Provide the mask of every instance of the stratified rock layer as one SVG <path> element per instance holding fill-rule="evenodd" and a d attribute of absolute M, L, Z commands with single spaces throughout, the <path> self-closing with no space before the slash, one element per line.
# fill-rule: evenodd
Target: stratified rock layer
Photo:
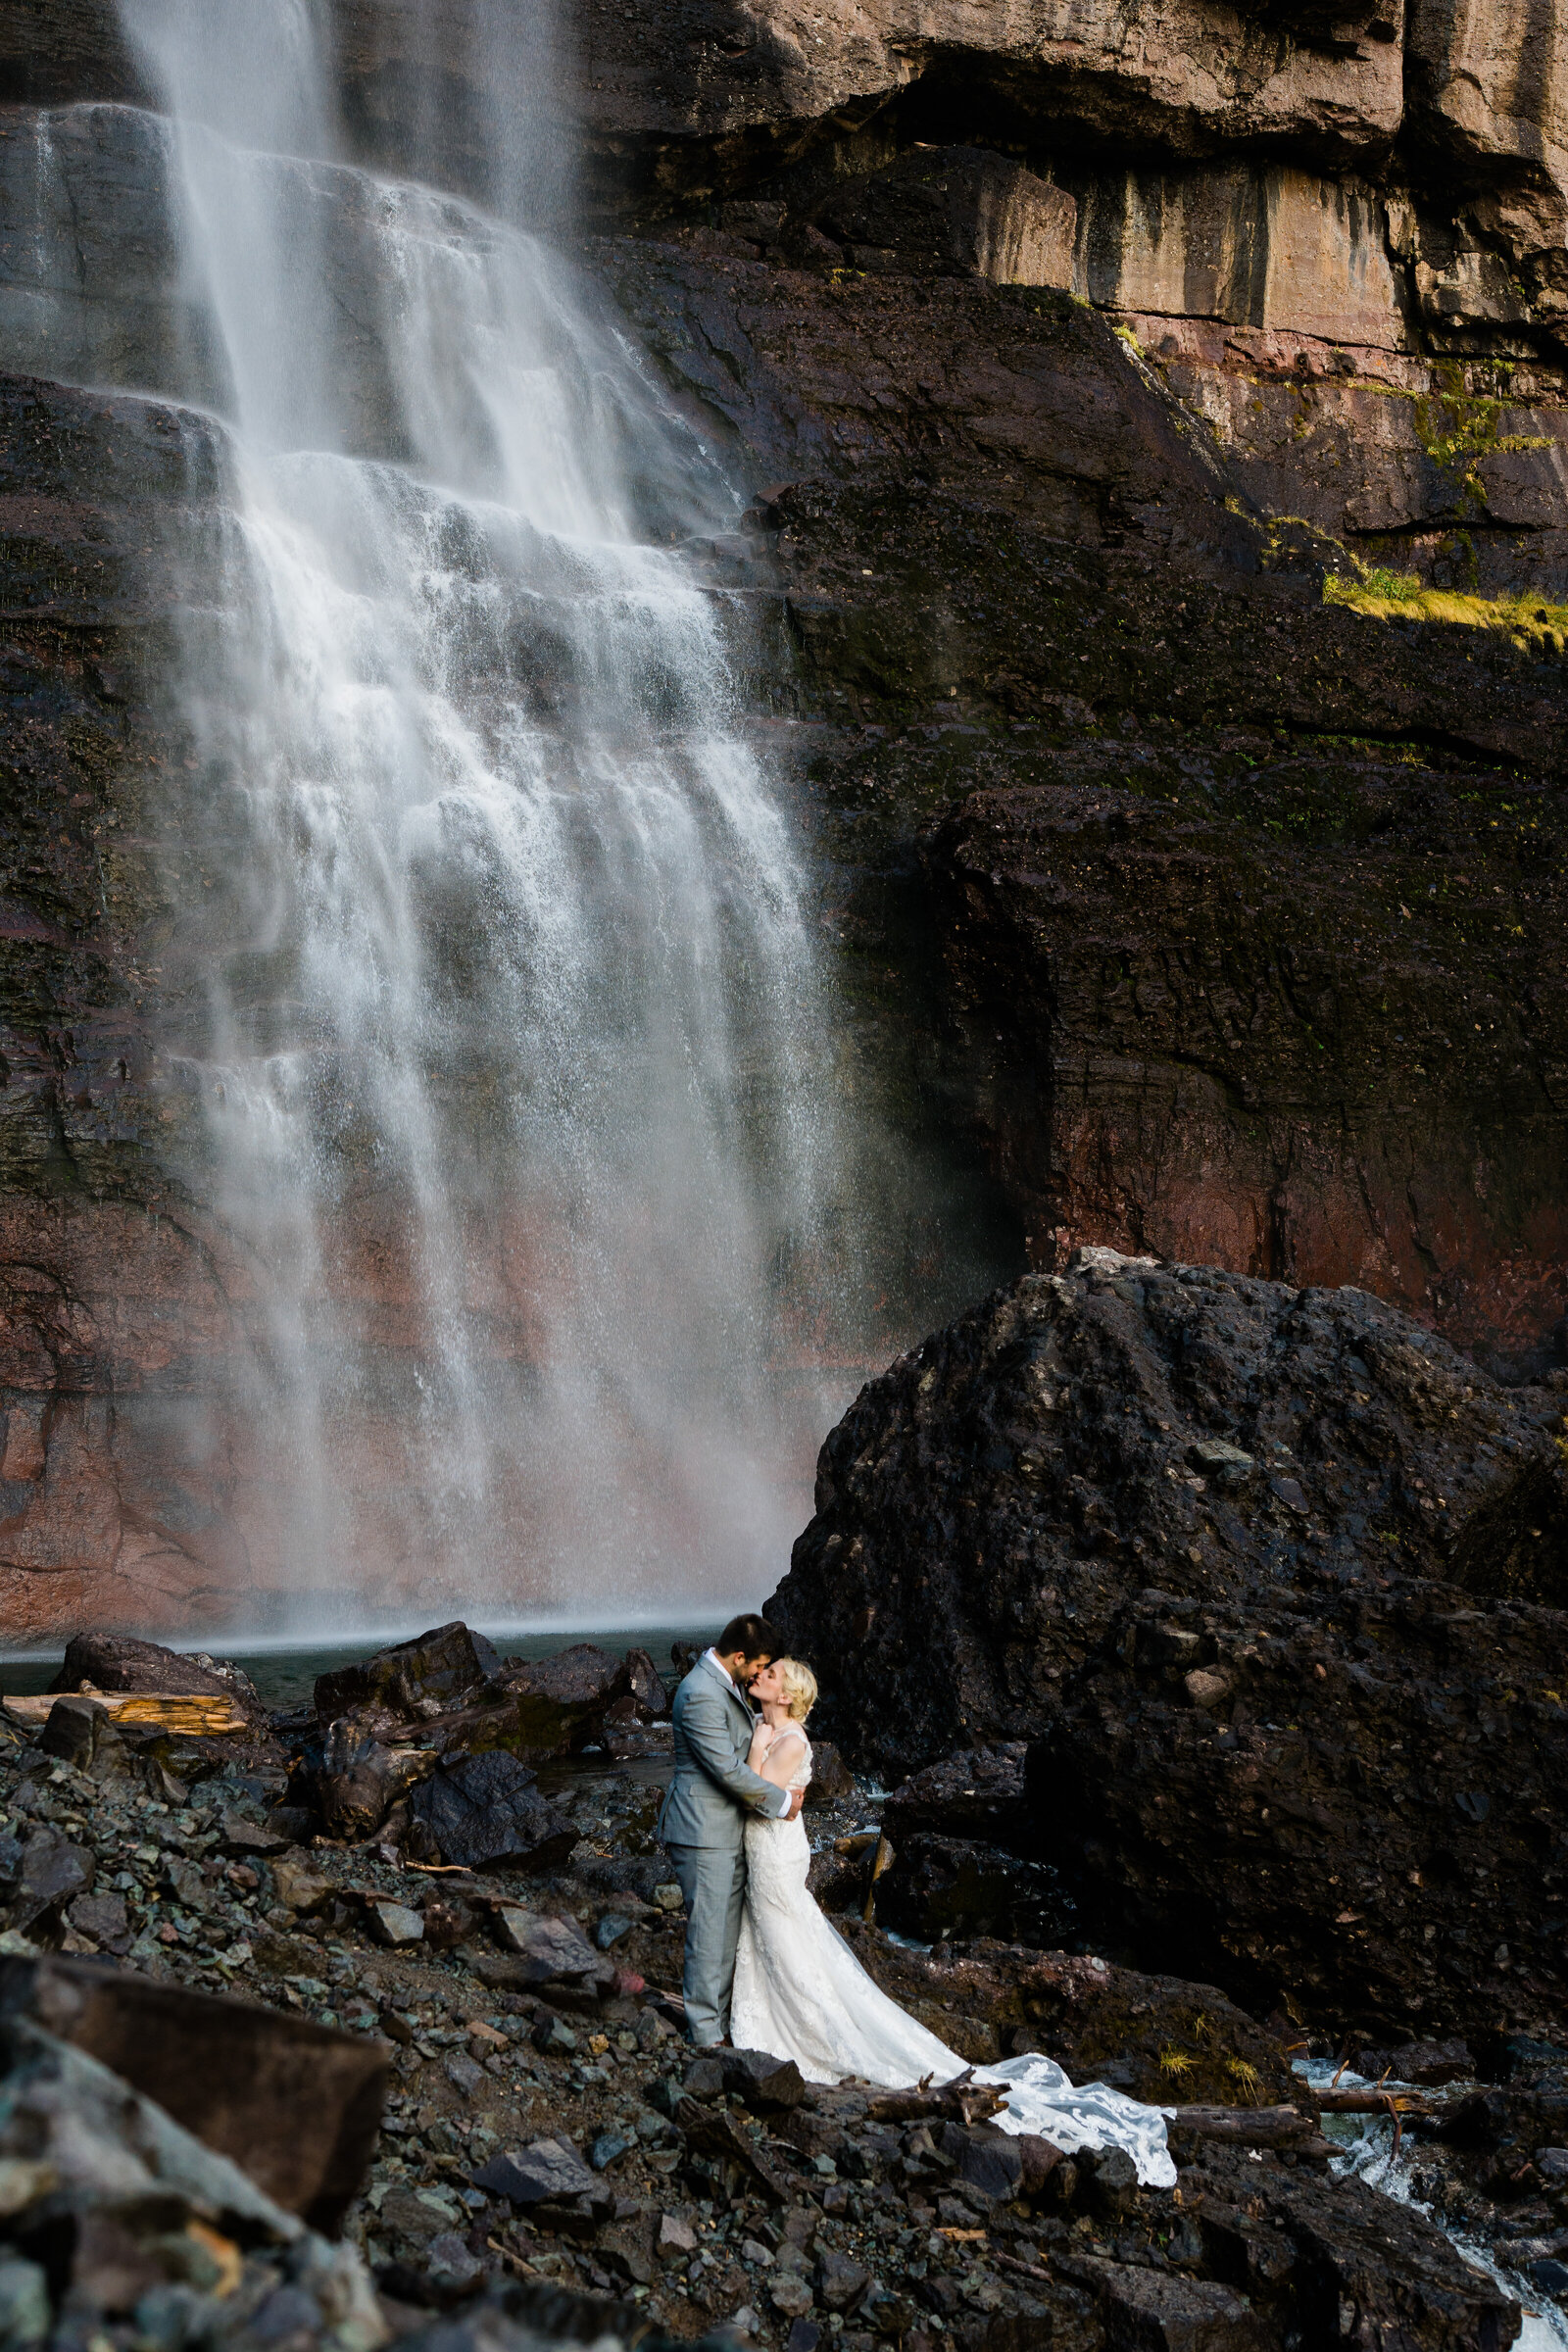
<path fill-rule="evenodd" d="M 1025 1837 L 1073 1881 L 1091 1917 L 1145 1955 L 1244 1990 L 1422 2033 L 1452 2022 L 1483 2028 L 1550 2016 L 1567 1991 L 1559 1905 L 1568 1883 L 1562 1809 L 1568 1793 L 1568 1503 L 1563 1446 L 1565 1382 L 1507 1391 L 1407 1318 L 1355 1290 L 1308 1291 L 1087 1250 L 1064 1276 L 1027 1278 L 905 1357 L 865 1391 L 822 1450 L 815 1515 L 767 1612 L 817 1666 L 832 1698 L 832 1733 L 857 1760 L 891 1776 L 976 1740 L 1033 1739 Z M 898 1703 L 865 1707 L 871 1683 Z"/>

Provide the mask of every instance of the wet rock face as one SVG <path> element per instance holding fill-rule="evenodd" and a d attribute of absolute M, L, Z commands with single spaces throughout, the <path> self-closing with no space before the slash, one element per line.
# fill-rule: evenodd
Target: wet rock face
<path fill-rule="evenodd" d="M 1356 1291 L 1313 1292 L 1087 1250 L 1065 1276 L 1028 1278 L 905 1358 L 865 1391 L 822 1450 L 814 1519 L 767 1610 L 823 1674 L 834 1732 L 856 1760 L 892 1776 L 973 1740 L 1033 1740 L 1021 1838 L 1063 1872 L 1093 1923 L 1251 1996 L 1320 2005 L 1331 1997 L 1402 2042 L 1431 2021 L 1484 2027 L 1547 2015 L 1564 1988 L 1560 1924 L 1552 1908 L 1568 1862 L 1557 1831 L 1566 1772 L 1562 1382 L 1505 1390 L 1410 1320 Z M 901 1704 L 867 1713 L 857 1701 L 872 1660 Z"/>
<path fill-rule="evenodd" d="M 1462 1344 L 1545 1367 L 1568 1298 L 1568 1227 L 1561 1181 L 1568 1134 L 1549 1070 L 1568 1032 L 1568 997 L 1542 949 L 1560 924 L 1562 794 L 1498 772 L 1484 778 L 1341 756 L 1174 758 L 1086 746 L 1057 760 L 1052 783 L 974 793 L 927 845 L 957 1017 L 983 1083 L 984 1121 L 1023 1208 L 1033 1263 L 1054 1264 L 1066 1236 L 1315 1284 L 1350 1282 L 1410 1308 Z M 1486 975 L 1473 962 L 1476 937 L 1491 941 Z"/>
<path fill-rule="evenodd" d="M 1418 364 L 1393 356 L 1345 375 L 1312 338 L 1140 317 L 1135 350 L 1085 308 L 1047 293 L 922 271 L 892 246 L 849 275 L 848 244 L 808 255 L 784 206 L 735 205 L 733 230 L 598 248 L 603 272 L 705 430 L 721 420 L 767 496 L 717 557 L 758 621 L 757 666 L 789 660 L 779 698 L 805 722 L 790 738 L 868 1056 L 907 1058 L 956 1134 L 979 1140 L 1033 1264 L 1052 1267 L 1080 1240 L 1154 1249 L 1281 1279 L 1359 1283 L 1514 1368 L 1544 1369 L 1568 1301 L 1558 1068 L 1568 1007 L 1556 978 L 1565 702 L 1555 638 L 1533 651 L 1505 631 L 1380 622 L 1324 600 L 1324 572 L 1415 562 L 1447 585 L 1558 597 L 1567 583 L 1561 402 L 1544 379 L 1527 416 L 1464 388 L 1420 390 Z M 808 208 L 813 233 L 869 227 L 860 178 Z M 931 1013 L 918 1045 L 905 1039 L 914 986 Z M 1446 538 L 1465 511 L 1463 563 Z"/>

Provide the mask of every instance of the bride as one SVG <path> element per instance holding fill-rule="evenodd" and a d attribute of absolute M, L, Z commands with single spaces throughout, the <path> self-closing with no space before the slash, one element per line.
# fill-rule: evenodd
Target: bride
<path fill-rule="evenodd" d="M 804 1822 L 753 1813 L 746 1824 L 746 1904 L 737 1948 L 731 2015 L 732 2043 L 793 2059 L 808 2082 L 832 2084 L 850 2076 L 880 2087 L 908 2087 L 928 2079 L 943 2082 L 968 2072 L 965 2061 L 881 1991 L 806 1888 L 810 1853 Z M 1147 2185 L 1171 2185 L 1177 2177 L 1166 2146 L 1163 2113 L 1096 2083 L 1076 2089 L 1061 2069 L 1036 2052 L 973 2072 L 975 2081 L 993 2083 L 1005 2094 L 1006 2105 L 996 2120 L 1005 2132 L 1040 2133 L 1066 2153 L 1113 2145 L 1126 2148 Z M 811 1749 L 804 1726 L 817 1693 L 815 1678 L 803 1662 L 785 1657 L 766 1666 L 750 1687 L 760 1712 L 748 1760 L 752 1769 L 781 1788 L 805 1790 L 811 1775 Z"/>

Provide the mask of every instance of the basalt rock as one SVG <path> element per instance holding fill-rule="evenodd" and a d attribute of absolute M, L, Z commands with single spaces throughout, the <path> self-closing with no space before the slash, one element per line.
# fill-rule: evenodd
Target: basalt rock
<path fill-rule="evenodd" d="M 366 1733 L 353 1717 L 343 1717 L 331 1724 L 322 1747 L 319 1764 L 310 1782 L 316 1804 L 327 1833 L 336 1838 L 367 1839 L 381 1827 L 393 1805 L 432 1769 L 431 1756 L 413 1747 L 388 1747 Z"/>
<path fill-rule="evenodd" d="M 500 1667 L 499 1680 L 515 1698 L 519 1736 L 524 1748 L 541 1754 L 566 1753 L 585 1744 L 597 1735 L 612 1707 L 626 1695 L 635 1695 L 630 1659 L 618 1657 L 590 1643 L 576 1643 L 550 1658 L 531 1660 L 508 1658 Z M 638 1677 L 653 1697 L 645 1673 Z"/>
<path fill-rule="evenodd" d="M 231 1696 L 260 1713 L 261 1703 L 253 1686 L 239 1669 L 203 1656 L 196 1657 L 114 1632 L 74 1635 L 67 1644 L 62 1666 L 50 1690 L 64 1693 L 76 1692 L 83 1681 L 104 1691 Z"/>
<path fill-rule="evenodd" d="M 1033 1850 L 1064 1871 L 1094 1929 L 1259 2000 L 1287 1999 L 1398 2033 L 1550 2016 L 1564 1989 L 1556 1902 L 1566 1864 L 1558 1824 L 1568 1768 L 1568 1503 L 1560 1446 L 1563 1381 L 1507 1390 L 1411 1320 L 1355 1290 L 1307 1291 L 1086 1250 L 1063 1276 L 1027 1278 L 906 1356 L 866 1390 L 822 1450 L 815 1513 L 768 1613 L 824 1666 L 832 1727 L 863 1763 L 890 1774 L 964 1741 L 1032 1739 L 1026 1810 Z M 873 1671 L 906 1694 L 895 1712 L 844 1704 Z"/>
<path fill-rule="evenodd" d="M 460 1706 L 495 1678 L 500 1663 L 490 1642 L 459 1620 L 378 1652 L 361 1662 L 318 1678 L 314 1692 L 317 1714 L 324 1722 L 351 1711 L 370 1710 L 412 1720 L 427 1720 Z"/>
<path fill-rule="evenodd" d="M 503 1751 L 492 1751 L 439 1767 L 414 1789 L 410 1804 L 414 1822 L 431 1847 L 433 1858 L 473 1868 L 547 1869 L 567 1858 L 579 1836 L 571 1821 L 537 1792 L 533 1771 Z"/>

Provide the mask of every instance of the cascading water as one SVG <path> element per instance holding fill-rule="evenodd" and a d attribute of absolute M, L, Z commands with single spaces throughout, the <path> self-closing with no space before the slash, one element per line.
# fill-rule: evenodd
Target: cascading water
<path fill-rule="evenodd" d="M 190 885 L 169 966 L 188 976 L 190 1015 L 172 1060 L 202 1103 L 203 1190 L 250 1263 L 249 1348 L 226 1398 L 243 1479 L 265 1502 L 245 1531 L 255 1586 L 353 1619 L 462 1604 L 493 1618 L 564 1604 L 621 1613 L 764 1589 L 803 1515 L 800 1476 L 839 1397 L 791 1366 L 800 1333 L 835 1321 L 832 1269 L 850 1256 L 822 1011 L 789 830 L 736 726 L 722 613 L 673 541 L 735 511 L 732 495 L 547 247 L 473 202 L 344 162 L 328 15 L 298 0 L 119 0 L 122 23 L 168 111 L 155 128 L 180 274 L 177 370 L 222 416 L 223 490 L 191 562 L 179 668 L 190 775 L 172 850 Z M 492 154 L 498 199 L 529 163 Z"/>

